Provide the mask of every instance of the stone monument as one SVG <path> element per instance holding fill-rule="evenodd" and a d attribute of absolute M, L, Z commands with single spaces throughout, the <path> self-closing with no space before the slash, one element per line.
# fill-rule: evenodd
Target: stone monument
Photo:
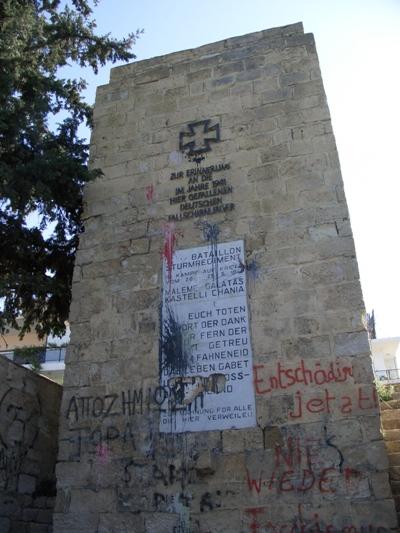
<path fill-rule="evenodd" d="M 85 225 L 75 266 L 71 318 L 72 338 L 67 360 L 61 418 L 55 532 L 215 533 L 256 532 L 380 532 L 396 530 L 396 514 L 388 483 L 387 456 L 380 433 L 379 410 L 373 378 L 368 340 L 363 321 L 364 307 L 336 147 L 313 38 L 296 23 L 112 69 L 110 84 L 98 88 L 90 164 L 103 170 L 104 176 L 86 187 Z"/>

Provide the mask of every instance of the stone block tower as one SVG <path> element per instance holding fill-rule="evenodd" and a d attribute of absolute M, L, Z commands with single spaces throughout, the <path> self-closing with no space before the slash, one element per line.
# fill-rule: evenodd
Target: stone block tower
<path fill-rule="evenodd" d="M 313 38 L 296 23 L 112 69 L 110 84 L 98 88 L 91 151 L 92 166 L 102 168 L 104 176 L 86 187 L 85 227 L 76 261 L 71 316 L 72 341 L 68 352 L 61 420 L 55 532 L 214 533 L 259 532 L 380 532 L 396 530 L 396 515 L 388 483 L 387 458 L 379 427 L 379 414 L 366 331 L 363 322 L 364 307 L 336 147 Z"/>

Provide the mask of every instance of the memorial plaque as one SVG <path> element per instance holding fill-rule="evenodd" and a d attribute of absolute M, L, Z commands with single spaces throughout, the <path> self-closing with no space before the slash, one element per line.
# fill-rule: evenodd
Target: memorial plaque
<path fill-rule="evenodd" d="M 252 377 L 252 356 L 249 332 L 243 240 L 219 244 L 217 248 L 199 247 L 177 251 L 174 255 L 173 265 L 163 262 L 163 278 L 160 355 L 160 386 L 165 397 L 161 406 L 160 431 L 169 432 L 199 431 L 249 427 L 255 425 L 255 404 Z"/>

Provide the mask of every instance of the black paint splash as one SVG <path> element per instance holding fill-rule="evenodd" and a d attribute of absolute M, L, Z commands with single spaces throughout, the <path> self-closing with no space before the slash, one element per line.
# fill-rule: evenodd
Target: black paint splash
<path fill-rule="evenodd" d="M 218 238 L 220 233 L 220 229 L 217 223 L 212 224 L 207 221 L 199 221 L 196 225 L 202 229 L 203 235 L 203 239 L 210 244 L 212 260 L 212 270 L 213 280 L 218 288 L 218 275 L 219 271 L 218 264 Z"/>
<path fill-rule="evenodd" d="M 328 437 L 327 432 L 327 428 L 328 427 L 324 426 L 324 436 L 326 445 L 335 449 L 339 456 L 339 470 L 342 474 L 343 470 L 344 456 L 339 448 L 331 442 L 334 437 L 336 436 L 332 436 Z"/>
<path fill-rule="evenodd" d="M 181 376 L 186 374 L 188 366 L 189 355 L 188 350 L 188 343 L 187 343 L 181 326 L 169 306 L 167 309 L 167 316 L 163 319 L 162 326 L 163 324 L 161 339 L 161 372 L 169 375 L 176 374 Z"/>

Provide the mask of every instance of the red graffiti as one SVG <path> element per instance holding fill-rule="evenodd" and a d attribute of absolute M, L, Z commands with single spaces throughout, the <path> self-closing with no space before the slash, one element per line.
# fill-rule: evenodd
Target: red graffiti
<path fill-rule="evenodd" d="M 308 439 L 303 452 L 300 439 L 296 438 L 288 437 L 287 441 L 285 446 L 278 444 L 275 445 L 275 467 L 278 468 L 282 465 L 292 468 L 296 463 L 300 465 L 303 460 L 310 469 L 312 456 L 317 455 L 317 453 L 313 451 L 312 447 L 314 443 L 319 444 L 319 439 Z"/>
<path fill-rule="evenodd" d="M 361 386 L 354 389 L 356 397 L 345 395 L 335 395 L 331 393 L 326 388 L 322 390 L 322 393 L 310 398 L 308 395 L 306 399 L 302 391 L 296 391 L 294 398 L 294 409 L 289 412 L 289 418 L 292 419 L 302 418 L 305 411 L 312 414 L 331 414 L 336 409 L 343 414 L 349 414 L 353 412 L 354 408 L 361 410 L 370 410 L 378 408 L 378 401 L 375 387 L 371 386 L 368 395 L 363 390 Z"/>
<path fill-rule="evenodd" d="M 257 520 L 257 515 L 264 513 L 264 508 L 260 507 L 261 508 L 249 508 L 245 509 L 245 512 L 251 515 L 252 519 L 252 521 L 249 525 L 250 531 L 254 532 L 256 533 L 259 529 L 261 527 Z"/>
<path fill-rule="evenodd" d="M 154 195 L 154 185 L 152 184 L 145 186 L 145 192 L 147 203 L 149 204 L 153 203 Z"/>
<path fill-rule="evenodd" d="M 315 531 L 321 533 L 382 533 L 387 530 L 385 527 L 368 524 L 357 525 L 351 524 L 340 525 L 326 524 L 322 519 L 317 512 L 311 511 L 309 518 L 305 515 L 302 504 L 298 504 L 298 508 L 296 516 L 285 522 L 274 522 L 266 518 L 269 510 L 265 507 L 246 508 L 245 511 L 252 521 L 248 524 L 249 530 L 253 533 L 257 533 L 262 531 L 268 533 L 304 533 L 307 531 Z"/>
<path fill-rule="evenodd" d="M 348 381 L 353 375 L 353 371 L 351 366 L 345 366 L 342 362 L 338 361 L 327 363 L 323 366 L 320 362 L 306 362 L 300 359 L 300 363 L 296 366 L 283 364 L 279 361 L 270 376 L 267 374 L 268 370 L 267 365 L 261 364 L 253 366 L 255 390 L 257 394 L 262 395 L 270 393 L 274 390 L 284 390 L 300 384 L 307 386 L 312 385 L 320 386 L 332 383 L 340 383 Z"/>
<path fill-rule="evenodd" d="M 342 468 L 343 456 L 338 448 L 320 439 L 308 439 L 302 444 L 298 438 L 288 437 L 285 445 L 275 444 L 275 462 L 273 472 L 264 478 L 262 472 L 254 479 L 246 467 L 246 480 L 249 491 L 260 494 L 262 490 L 274 491 L 278 493 L 291 492 L 303 493 L 314 490 L 324 493 L 335 493 L 337 484 L 343 477 L 347 483 L 349 477 L 362 477 L 359 472 L 349 467 Z M 321 448 L 327 449 L 332 448 L 336 450 L 337 456 L 333 458 L 334 463 L 324 467 L 318 466 L 321 462 L 320 452 Z"/>
<path fill-rule="evenodd" d="M 259 494 L 261 490 L 262 478 L 262 472 L 258 480 L 254 479 L 251 478 L 249 472 L 247 468 L 246 469 L 247 479 L 248 487 L 250 491 L 251 492 L 253 488 L 255 489 L 258 494 Z"/>
<path fill-rule="evenodd" d="M 353 368 L 337 360 L 329 363 L 315 362 L 308 362 L 301 360 L 295 364 L 278 362 L 271 371 L 271 366 L 263 364 L 253 365 L 253 372 L 254 386 L 257 395 L 266 395 L 278 390 L 287 390 L 293 387 L 301 385 L 303 389 L 295 391 L 294 398 L 294 407 L 288 412 L 289 419 L 301 419 L 305 413 L 318 414 L 330 414 L 336 411 L 344 415 L 352 413 L 354 409 L 365 410 L 377 409 L 379 405 L 375 388 L 372 386 L 352 388 L 349 395 L 333 394 L 327 386 L 331 384 L 339 384 L 353 380 Z M 317 390 L 314 395 L 310 394 L 306 388 Z"/>
<path fill-rule="evenodd" d="M 336 467 L 329 467 L 316 472 L 310 469 L 303 469 L 298 473 L 293 470 L 287 470 L 281 473 L 274 470 L 271 476 L 268 480 L 256 479 L 252 479 L 248 474 L 248 484 L 250 492 L 254 489 L 259 495 L 262 486 L 266 486 L 271 491 L 275 486 L 278 493 L 291 492 L 295 492 L 302 493 L 307 492 L 315 488 L 321 493 L 335 493 L 336 489 L 332 486 L 332 482 L 336 475 L 337 471 Z"/>
<path fill-rule="evenodd" d="M 168 279 L 169 286 L 171 287 L 172 276 L 173 264 L 173 257 L 177 240 L 177 236 L 175 226 L 173 222 L 171 223 L 165 223 L 162 228 L 164 237 L 163 250 L 162 254 L 164 259 L 166 263 Z"/>

